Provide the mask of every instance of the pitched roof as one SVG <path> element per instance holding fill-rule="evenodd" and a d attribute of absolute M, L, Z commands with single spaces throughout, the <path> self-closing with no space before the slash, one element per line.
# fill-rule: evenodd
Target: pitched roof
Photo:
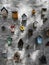
<path fill-rule="evenodd" d="M 8 14 L 8 11 L 4 6 L 1 10 L 1 11 L 5 9 Z"/>

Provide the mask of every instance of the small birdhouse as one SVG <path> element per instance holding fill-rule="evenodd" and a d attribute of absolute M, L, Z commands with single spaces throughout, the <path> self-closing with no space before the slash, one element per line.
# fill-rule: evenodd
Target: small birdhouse
<path fill-rule="evenodd" d="M 14 58 L 15 62 L 19 63 L 20 61 L 20 54 L 21 53 L 17 52 L 14 54 Z"/>
<path fill-rule="evenodd" d="M 22 16 L 22 21 L 26 21 L 27 20 L 27 16 L 28 15 L 24 14 Z"/>
<path fill-rule="evenodd" d="M 36 29 L 37 27 L 38 22 L 36 20 L 33 24 L 33 28 Z"/>
<path fill-rule="evenodd" d="M 43 23 L 45 23 L 48 19 L 49 18 L 43 18 Z"/>
<path fill-rule="evenodd" d="M 24 44 L 22 39 L 20 39 L 18 43 L 18 47 L 20 51 L 21 50 L 23 49 L 23 44 Z"/>
<path fill-rule="evenodd" d="M 1 10 L 1 11 L 3 18 L 6 18 L 8 15 L 8 11 L 4 6 Z"/>
<path fill-rule="evenodd" d="M 42 8 L 42 11 L 47 11 L 47 8 Z"/>
<path fill-rule="evenodd" d="M 39 58 L 40 64 L 47 64 L 47 60 L 45 55 L 43 55 Z"/>
<path fill-rule="evenodd" d="M 34 8 L 32 11 L 32 15 L 34 15 L 36 12 Z"/>
<path fill-rule="evenodd" d="M 42 14 L 46 15 L 47 8 L 42 8 L 41 11 L 41 15 L 44 15 Z"/>
<path fill-rule="evenodd" d="M 12 38 L 9 36 L 7 39 L 8 46 L 11 46 L 12 42 Z"/>
<path fill-rule="evenodd" d="M 33 35 L 33 31 L 34 30 L 30 29 L 28 31 L 28 37 L 31 37 Z"/>
<path fill-rule="evenodd" d="M 49 29 L 47 30 L 46 31 L 46 36 L 49 37 Z"/>
<path fill-rule="evenodd" d="M 7 53 L 2 53 L 2 57 L 5 58 L 7 58 Z"/>
<path fill-rule="evenodd" d="M 3 31 L 5 31 L 6 27 L 4 26 L 2 26 L 1 29 Z"/>
<path fill-rule="evenodd" d="M 15 29 L 15 25 L 11 25 L 10 27 L 11 33 L 14 33 Z"/>
<path fill-rule="evenodd" d="M 15 20 L 19 19 L 18 18 L 18 11 L 12 11 L 12 18 Z"/>
<path fill-rule="evenodd" d="M 28 15 L 24 14 L 22 16 L 22 25 L 26 26 L 27 16 Z"/>
<path fill-rule="evenodd" d="M 39 45 L 43 43 L 43 38 L 39 35 L 36 39 L 36 44 Z"/>
<path fill-rule="evenodd" d="M 20 25 L 20 30 L 23 32 L 25 29 L 26 28 L 22 25 L 21 27 Z"/>

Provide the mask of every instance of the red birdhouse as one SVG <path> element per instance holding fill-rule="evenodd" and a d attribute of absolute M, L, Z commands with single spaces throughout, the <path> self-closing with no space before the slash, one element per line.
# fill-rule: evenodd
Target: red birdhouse
<path fill-rule="evenodd" d="M 15 29 L 15 25 L 11 25 L 10 27 L 11 33 L 14 33 Z"/>

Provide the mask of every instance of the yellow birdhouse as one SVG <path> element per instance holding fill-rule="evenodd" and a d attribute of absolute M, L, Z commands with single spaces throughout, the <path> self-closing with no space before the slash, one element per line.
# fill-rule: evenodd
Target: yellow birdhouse
<path fill-rule="evenodd" d="M 25 30 L 25 28 L 22 24 L 22 26 L 20 26 L 20 30 L 23 31 Z"/>

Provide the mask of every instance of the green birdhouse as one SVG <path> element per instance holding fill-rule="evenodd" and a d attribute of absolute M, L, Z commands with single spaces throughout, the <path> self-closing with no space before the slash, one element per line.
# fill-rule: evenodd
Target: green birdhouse
<path fill-rule="evenodd" d="M 7 38 L 8 46 L 11 46 L 12 42 L 12 38 L 10 37 Z"/>

